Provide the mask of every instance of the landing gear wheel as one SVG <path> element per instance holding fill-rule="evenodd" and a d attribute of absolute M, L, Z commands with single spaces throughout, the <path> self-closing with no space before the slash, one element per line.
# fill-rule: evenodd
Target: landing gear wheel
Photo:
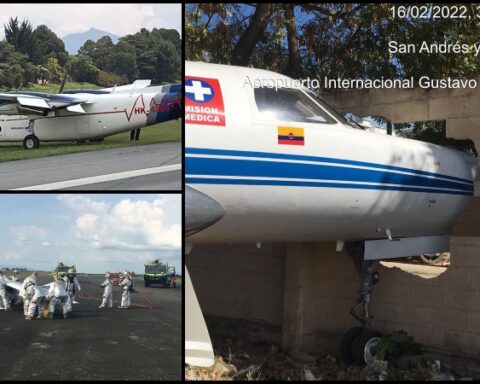
<path fill-rule="evenodd" d="M 363 365 L 371 363 L 377 359 L 373 352 L 372 353 L 372 348 L 376 345 L 381 341 L 380 337 L 382 333 L 369 329 L 364 329 L 353 341 L 350 349 L 353 360 L 356 364 Z"/>
<path fill-rule="evenodd" d="M 40 145 L 39 139 L 34 135 L 27 135 L 24 139 L 23 143 L 24 149 L 38 149 Z"/>
<path fill-rule="evenodd" d="M 431 254 L 424 254 L 420 255 L 420 259 L 425 263 L 431 265 L 441 265 L 443 262 L 443 254 L 441 253 L 435 253 Z"/>
<path fill-rule="evenodd" d="M 340 347 L 340 354 L 342 361 L 348 364 L 353 363 L 353 357 L 351 351 L 351 347 L 354 340 L 357 336 L 359 336 L 362 331 L 362 327 L 354 327 L 347 331 L 343 336 L 341 340 Z"/>

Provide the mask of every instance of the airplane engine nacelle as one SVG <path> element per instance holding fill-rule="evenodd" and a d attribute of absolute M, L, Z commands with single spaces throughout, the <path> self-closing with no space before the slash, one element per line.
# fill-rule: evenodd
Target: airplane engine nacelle
<path fill-rule="evenodd" d="M 181 93 L 181 84 L 172 84 L 166 88 L 164 92 L 159 93 L 152 98 L 149 111 L 147 118 L 147 125 L 151 125 L 160 123 L 175 119 L 181 118 L 183 115 L 183 111 Z"/>

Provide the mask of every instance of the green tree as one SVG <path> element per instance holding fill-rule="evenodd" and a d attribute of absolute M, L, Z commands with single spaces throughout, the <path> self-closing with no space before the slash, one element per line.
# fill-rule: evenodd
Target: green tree
<path fill-rule="evenodd" d="M 410 54 L 390 53 L 387 48 L 389 42 L 421 44 L 424 40 L 430 43 L 459 42 L 471 45 L 477 41 L 480 31 L 480 21 L 475 15 L 476 5 L 466 3 L 469 18 L 463 19 L 443 18 L 393 18 L 390 3 L 313 3 L 287 4 L 234 3 L 201 3 L 187 6 L 185 26 L 187 60 L 199 60 L 217 63 L 251 65 L 295 76 L 299 74 L 313 78 L 320 76 L 352 78 L 411 77 L 417 78 L 427 73 L 432 77 L 455 76 L 468 76 L 480 73 L 480 58 L 472 54 Z"/>
<path fill-rule="evenodd" d="M 95 83 L 97 80 L 97 76 L 99 69 L 93 64 L 92 60 L 89 56 L 83 55 L 80 55 L 71 57 L 66 66 L 68 72 L 74 81 L 81 82 L 88 82 Z"/>
<path fill-rule="evenodd" d="M 23 53 L 28 57 L 30 53 L 32 45 L 32 38 L 33 30 L 31 25 L 28 20 L 23 20 L 20 24 L 17 17 L 14 18 L 10 18 L 7 24 L 4 25 L 5 40 L 9 43 L 19 52 Z"/>
<path fill-rule="evenodd" d="M 97 74 L 97 79 L 96 83 L 104 87 L 112 87 L 116 85 L 120 85 L 124 84 L 128 82 L 128 79 L 117 75 L 112 73 L 107 72 L 100 70 Z"/>
<path fill-rule="evenodd" d="M 62 81 L 65 74 L 65 70 L 60 66 L 57 59 L 53 57 L 49 57 L 45 66 L 50 76 L 50 81 L 54 82 L 58 82 Z"/>
<path fill-rule="evenodd" d="M 132 81 L 137 78 L 138 74 L 135 48 L 125 41 L 121 40 L 113 47 L 109 62 L 107 65 L 106 70 L 107 70 L 120 76 L 126 76 L 127 81 Z"/>
<path fill-rule="evenodd" d="M 138 76 L 142 78 L 150 78 L 155 83 L 159 83 L 165 81 L 177 81 L 180 77 L 181 66 L 182 62 L 181 57 L 181 40 L 178 32 L 170 30 L 154 28 L 151 32 L 144 28 L 134 35 L 127 35 L 120 40 L 127 42 L 134 47 L 136 55 L 136 60 L 138 72 Z"/>
<path fill-rule="evenodd" d="M 51 31 L 46 25 L 40 25 L 34 30 L 32 38 L 33 44 L 31 55 L 31 58 L 34 63 L 38 65 L 45 65 L 50 57 L 56 58 L 60 66 L 64 67 L 68 59 L 68 54 L 65 49 L 63 41 L 57 37 L 55 33 Z"/>
<path fill-rule="evenodd" d="M 93 62 L 96 67 L 102 70 L 106 70 L 110 62 L 111 58 L 114 48 L 114 44 L 109 36 L 103 36 L 95 42 L 89 40 L 80 48 L 79 53 L 81 55 L 87 55 L 91 58 Z"/>
<path fill-rule="evenodd" d="M 25 56 L 15 50 L 14 46 L 5 41 L 0 41 L 0 85 L 9 88 L 13 87 L 17 88 L 24 83 L 25 68 L 27 67 L 27 60 Z"/>

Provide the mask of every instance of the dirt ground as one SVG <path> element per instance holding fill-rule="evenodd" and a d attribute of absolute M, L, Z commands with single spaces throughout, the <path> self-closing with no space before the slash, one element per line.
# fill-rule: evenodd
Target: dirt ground
<path fill-rule="evenodd" d="M 215 365 L 209 368 L 203 368 L 186 365 L 185 370 L 185 380 L 220 380 L 224 381 L 249 380 L 304 380 L 308 381 L 325 380 L 366 380 L 370 381 L 397 380 L 480 380 L 480 372 L 471 365 L 476 362 L 470 362 L 470 370 L 468 363 L 461 366 L 454 359 L 431 353 L 426 353 L 418 357 L 404 358 L 396 363 L 385 366 L 372 366 L 362 367 L 343 363 L 337 354 L 292 356 L 280 351 L 278 346 L 265 343 L 247 343 L 243 341 L 217 337 L 212 340 L 215 347 Z M 449 360 L 448 365 L 444 360 Z"/>

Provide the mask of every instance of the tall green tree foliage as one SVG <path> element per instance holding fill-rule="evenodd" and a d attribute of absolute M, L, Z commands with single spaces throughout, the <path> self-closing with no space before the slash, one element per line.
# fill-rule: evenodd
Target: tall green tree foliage
<path fill-rule="evenodd" d="M 49 58 L 52 57 L 56 59 L 61 66 L 65 65 L 68 59 L 68 54 L 66 50 L 63 41 L 57 37 L 55 33 L 51 31 L 46 25 L 39 25 L 34 31 L 32 37 L 32 48 L 30 57 L 35 64 L 40 65 L 46 64 Z"/>
<path fill-rule="evenodd" d="M 28 20 L 24 20 L 20 23 L 18 20 L 18 16 L 14 18 L 10 18 L 8 22 L 4 26 L 5 40 L 9 43 L 19 52 L 27 56 L 27 58 L 30 54 L 32 46 L 32 38 L 33 30 L 31 25 Z"/>
<path fill-rule="evenodd" d="M 480 58 L 472 54 L 391 54 L 388 50 L 389 41 L 420 45 L 423 41 L 430 43 L 460 42 L 471 45 L 477 42 L 480 34 L 480 19 L 476 17 L 476 4 L 466 4 L 469 18 L 464 19 L 452 18 L 436 19 L 394 18 L 391 11 L 392 3 L 340 3 L 260 4 L 203 3 L 187 5 L 185 27 L 187 60 L 199 60 L 218 63 L 250 65 L 292 75 L 342 77 L 349 78 L 412 77 L 417 78 L 426 74 L 432 77 L 476 75 L 480 73 Z"/>

